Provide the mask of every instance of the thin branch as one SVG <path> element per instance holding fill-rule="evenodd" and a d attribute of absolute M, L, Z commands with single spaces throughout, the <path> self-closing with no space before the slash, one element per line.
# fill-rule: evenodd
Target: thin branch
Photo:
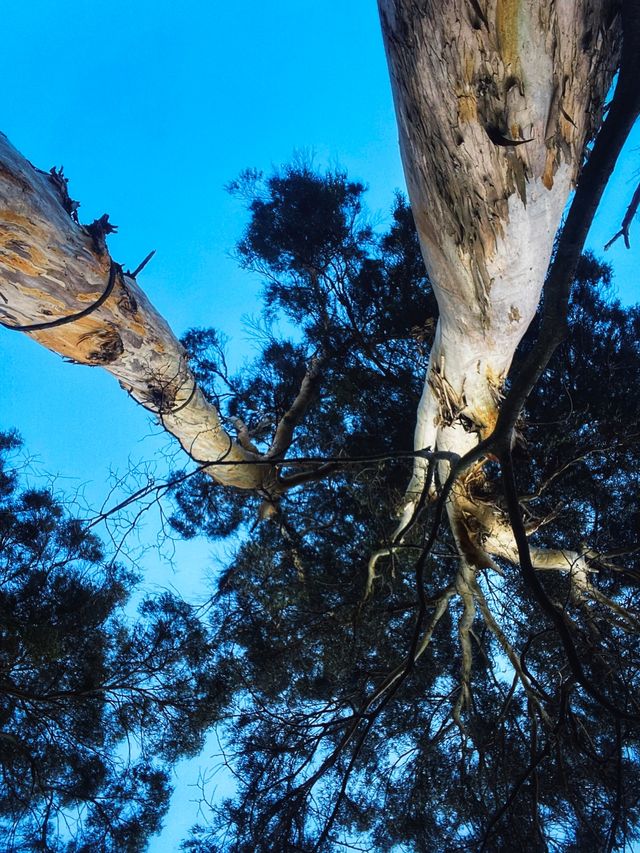
<path fill-rule="evenodd" d="M 604 249 L 608 250 L 622 235 L 626 249 L 630 249 L 629 230 L 632 221 L 640 204 L 640 182 L 634 192 L 632 198 L 622 222 L 620 230 L 605 244 Z"/>
<path fill-rule="evenodd" d="M 320 369 L 324 360 L 324 356 L 314 356 L 311 361 L 303 379 L 297 395 L 288 411 L 284 414 L 277 426 L 274 438 L 265 458 L 269 459 L 283 457 L 292 443 L 295 429 L 301 422 L 312 400 L 318 386 L 320 377 Z"/>
<path fill-rule="evenodd" d="M 489 630 L 495 636 L 511 664 L 517 678 L 520 682 L 530 702 L 534 704 L 545 724 L 550 725 L 550 721 L 546 712 L 542 707 L 533 687 L 533 680 L 527 675 L 523 659 L 519 658 L 504 632 L 494 617 L 483 593 L 478 583 L 474 581 L 473 590 L 481 613 Z M 545 693 L 537 687 L 541 694 L 547 698 Z"/>
<path fill-rule="evenodd" d="M 616 847 L 616 838 L 621 816 L 624 786 L 623 777 L 623 750 L 622 728 L 620 720 L 616 719 L 616 797 L 613 812 L 613 816 L 608 838 L 607 849 L 607 853 L 613 853 Z"/>
<path fill-rule="evenodd" d="M 638 721 L 640 715 L 631 713 L 619 708 L 607 698 L 586 674 L 580 660 L 564 613 L 548 597 L 539 579 L 532 563 L 527 536 L 520 509 L 510 448 L 502 454 L 500 459 L 505 497 L 510 521 L 516 542 L 523 578 L 543 611 L 549 618 L 555 627 L 564 648 L 568 663 L 576 680 L 597 703 L 611 712 L 615 717 Z"/>

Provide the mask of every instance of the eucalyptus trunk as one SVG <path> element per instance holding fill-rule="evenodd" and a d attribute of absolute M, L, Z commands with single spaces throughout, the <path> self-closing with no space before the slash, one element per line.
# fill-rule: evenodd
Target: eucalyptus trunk
<path fill-rule="evenodd" d="M 494 430 L 504 385 L 516 348 L 536 312 L 559 224 L 584 160 L 586 146 L 602 120 L 603 104 L 619 59 L 620 23 L 613 3 L 592 0 L 470 0 L 378 0 L 390 71 L 406 178 L 425 263 L 438 300 L 440 316 L 418 413 L 414 446 L 464 454 Z M 401 527 L 408 520 L 425 483 L 426 461 L 418 457 L 407 493 Z"/>
<path fill-rule="evenodd" d="M 415 446 L 463 454 L 490 433 L 496 421 L 503 386 L 515 350 L 535 312 L 561 216 L 583 160 L 586 144 L 601 120 L 604 99 L 618 61 L 620 26 L 615 3 L 592 0 L 411 0 L 380 0 L 381 21 L 388 55 L 407 182 L 426 265 L 439 302 L 440 317 L 417 418 Z M 10 327 L 26 327 L 26 333 L 48 348 L 78 363 L 105 367 L 136 401 L 152 411 L 197 462 L 216 463 L 207 469 L 220 483 L 275 494 L 284 487 L 276 479 L 269 452 L 264 458 L 226 432 L 219 414 L 198 389 L 179 342 L 132 277 L 113 265 L 104 242 L 105 221 L 86 228 L 78 224 L 62 177 L 36 170 L 0 136 L 0 320 Z M 411 513 L 424 484 L 426 460 L 419 456 L 407 494 L 405 520 Z M 296 406 L 304 412 L 310 393 L 302 387 Z"/>

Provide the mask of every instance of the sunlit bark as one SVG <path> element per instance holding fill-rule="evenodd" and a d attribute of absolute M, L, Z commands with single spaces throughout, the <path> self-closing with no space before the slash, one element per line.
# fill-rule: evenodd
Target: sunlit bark
<path fill-rule="evenodd" d="M 425 262 L 439 302 L 440 316 L 417 420 L 415 446 L 464 454 L 490 433 L 496 422 L 503 385 L 515 351 L 536 310 L 560 220 L 584 157 L 586 145 L 600 121 L 605 97 L 618 57 L 620 29 L 612 4 L 595 0 L 491 0 L 413 3 L 408 0 L 380 0 L 379 4 L 392 81 L 406 177 Z M 425 461 L 417 459 L 401 525 L 409 518 L 424 484 Z"/>
<path fill-rule="evenodd" d="M 617 64 L 620 26 L 614 3 L 597 0 L 424 0 L 379 0 L 381 20 L 388 55 L 407 182 L 426 265 L 439 302 L 440 316 L 416 423 L 415 446 L 462 455 L 490 433 L 496 421 L 503 385 L 515 350 L 536 310 L 556 231 L 584 157 L 585 146 L 600 121 L 605 95 Z M 132 278 L 118 269 L 113 293 L 96 310 L 73 322 L 27 333 L 47 347 L 76 362 L 105 367 L 136 400 L 153 412 L 197 462 L 225 462 L 208 470 L 220 483 L 277 493 L 272 465 L 263 464 L 246 438 L 237 442 L 224 428 L 219 415 L 196 386 L 179 342 Z M 1 319 L 11 327 L 72 315 L 97 301 L 110 280 L 111 260 L 100 237 L 75 222 L 60 180 L 35 169 L 0 136 L 0 243 Z M 292 408 L 279 426 L 268 459 L 281 457 L 307 404 L 317 377 L 311 369 Z M 467 496 L 464 482 L 454 492 L 452 526 L 460 547 L 474 563 L 479 557 L 454 498 Z M 417 457 L 400 527 L 407 523 L 424 483 L 426 459 Z M 440 477 L 447 474 L 447 463 L 440 463 Z"/>
<path fill-rule="evenodd" d="M 220 483 L 248 489 L 263 488 L 272 469 L 253 464 L 258 457 L 242 447 L 225 430 L 217 410 L 203 397 L 189 368 L 183 347 L 133 278 L 113 266 L 98 227 L 92 231 L 75 223 L 62 178 L 38 171 L 10 145 L 6 137 L 0 133 L 0 320 L 9 327 L 28 326 L 76 315 L 97 302 L 108 287 L 110 275 L 116 275 L 112 291 L 102 305 L 81 318 L 46 329 L 26 332 L 36 341 L 74 362 L 105 368 L 135 400 L 156 415 L 194 460 L 202 463 L 225 462 L 206 469 Z"/>

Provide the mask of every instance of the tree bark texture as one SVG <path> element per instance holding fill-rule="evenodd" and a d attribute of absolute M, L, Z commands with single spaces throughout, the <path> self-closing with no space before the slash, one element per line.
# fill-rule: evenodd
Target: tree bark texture
<path fill-rule="evenodd" d="M 585 145 L 600 122 L 604 98 L 618 61 L 619 19 L 610 0 L 379 0 L 408 186 L 425 260 L 440 305 L 440 317 L 417 419 L 415 449 L 428 447 L 463 454 L 491 431 L 496 419 L 502 386 L 516 348 L 535 312 L 558 225 L 584 156 Z M 133 279 L 117 268 L 113 289 L 95 311 L 52 328 L 26 331 L 43 345 L 76 362 L 105 367 L 136 400 L 154 413 L 198 463 L 226 462 L 209 470 L 219 482 L 243 488 L 268 490 L 273 478 L 272 467 L 230 437 L 215 410 L 196 386 L 181 345 Z M 13 327 L 73 316 L 99 301 L 115 270 L 99 233 L 75 223 L 61 180 L 35 169 L 0 136 L 0 320 Z M 418 457 L 408 496 L 421 492 L 427 461 Z"/>
<path fill-rule="evenodd" d="M 99 228 L 85 228 L 74 221 L 62 178 L 37 170 L 12 147 L 5 136 L 0 133 L 0 321 L 8 327 L 29 326 L 72 317 L 100 301 L 114 275 L 113 288 L 103 303 L 78 319 L 26 333 L 45 347 L 77 363 L 106 368 L 135 400 L 156 415 L 166 429 L 176 437 L 190 456 L 199 463 L 223 461 L 227 464 L 207 467 L 208 472 L 220 483 L 246 489 L 262 489 L 271 476 L 271 467 L 255 464 L 258 457 L 241 447 L 224 429 L 218 412 L 203 396 L 188 365 L 183 347 L 132 277 L 113 266 Z"/>
<path fill-rule="evenodd" d="M 414 445 L 464 454 L 492 431 L 497 417 L 502 388 L 515 351 L 537 309 L 558 226 L 584 158 L 586 146 L 601 122 L 604 100 L 619 60 L 620 24 L 616 3 L 598 0 L 379 0 L 379 5 L 397 115 L 401 150 L 410 197 L 426 265 L 439 303 L 440 317 L 418 414 Z M 408 496 L 407 512 L 424 484 L 425 460 L 417 460 Z"/>

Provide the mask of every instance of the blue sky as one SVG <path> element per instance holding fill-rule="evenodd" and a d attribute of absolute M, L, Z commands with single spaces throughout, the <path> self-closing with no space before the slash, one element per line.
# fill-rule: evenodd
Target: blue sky
<path fill-rule="evenodd" d="M 247 166 L 267 170 L 290 159 L 295 151 L 311 151 L 319 164 L 339 164 L 370 186 L 369 205 L 373 212 L 389 210 L 394 189 L 403 186 L 391 96 L 374 0 L 246 0 L 242 3 L 112 0 L 108 3 L 32 0 L 2 4 L 3 46 L 0 63 L 3 97 L 2 131 L 36 166 L 64 165 L 72 196 L 81 202 L 80 216 L 85 223 L 107 211 L 120 232 L 109 241 L 115 259 L 132 268 L 154 247 L 158 253 L 139 281 L 179 335 L 192 325 L 214 325 L 233 337 L 232 355 L 237 364 L 252 350 L 241 322 L 242 315 L 259 311 L 259 283 L 238 269 L 229 255 L 245 221 L 241 206 L 222 187 Z M 42 469 L 61 476 L 61 489 L 86 484 L 87 497 L 97 505 L 105 495 L 111 470 L 125 471 L 130 461 L 147 460 L 168 444 L 141 409 L 135 407 L 111 378 L 98 370 L 69 365 L 21 335 L 0 331 L 0 355 L 4 367 L 0 393 L 0 428 L 17 426 Z M 173 570 L 154 557 L 148 564 L 147 585 L 171 583 L 188 595 L 203 596 L 215 556 L 206 543 L 179 548 Z M 618 227 L 636 181 L 640 133 L 636 132 L 606 197 L 590 242 L 597 251 Z M 620 294 L 626 302 L 635 301 L 637 252 L 625 252 L 620 240 L 609 254 Z M 172 810 L 169 829 L 152 850 L 172 850 L 194 816 L 183 804 L 196 793 L 183 788 L 181 804 Z M 631 239 L 640 245 L 639 227 Z"/>

